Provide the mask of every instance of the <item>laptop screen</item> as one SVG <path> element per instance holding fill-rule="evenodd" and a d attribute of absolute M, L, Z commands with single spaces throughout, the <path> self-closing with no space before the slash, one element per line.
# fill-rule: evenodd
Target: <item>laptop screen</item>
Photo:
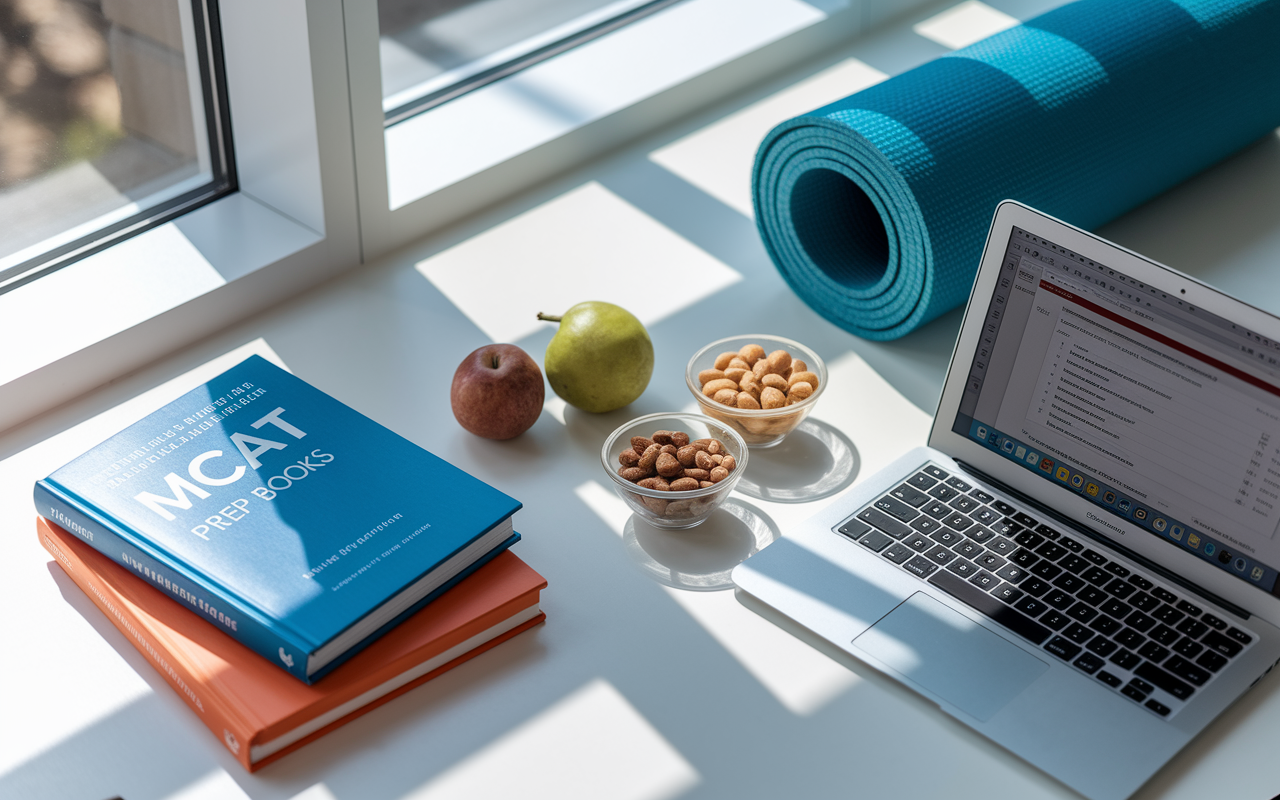
<path fill-rule="evenodd" d="M 1109 518 L 1119 517 L 1255 586 L 1279 595 L 1280 535 L 1280 344 L 1019 228 L 1013 228 L 952 430 L 1097 505 L 1091 521 L 1107 527 Z"/>

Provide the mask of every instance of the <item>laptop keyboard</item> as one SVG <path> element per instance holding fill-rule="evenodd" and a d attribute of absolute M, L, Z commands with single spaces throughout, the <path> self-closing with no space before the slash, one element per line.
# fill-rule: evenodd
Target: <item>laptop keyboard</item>
<path fill-rule="evenodd" d="M 1054 656 L 1161 717 L 1170 718 L 1257 637 L 1215 615 L 1158 580 L 1127 567 L 962 478 L 929 463 L 834 530 L 942 590 Z"/>

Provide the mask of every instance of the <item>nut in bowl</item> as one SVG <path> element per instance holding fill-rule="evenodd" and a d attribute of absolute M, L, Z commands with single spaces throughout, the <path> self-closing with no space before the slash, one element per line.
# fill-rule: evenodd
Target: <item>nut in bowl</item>
<path fill-rule="evenodd" d="M 633 511 L 654 526 L 675 529 L 690 528 L 702 523 L 730 493 L 745 469 L 748 454 L 746 444 L 733 429 L 701 415 L 685 413 L 663 413 L 644 416 L 624 424 L 607 437 L 601 452 L 602 463 L 617 492 Z"/>
<path fill-rule="evenodd" d="M 797 342 L 777 336 L 759 334 L 730 337 L 713 342 L 695 353 L 686 370 L 686 381 L 702 412 L 732 428 L 752 449 L 776 446 L 810 413 L 826 386 L 828 376 L 824 363 L 813 351 Z"/>

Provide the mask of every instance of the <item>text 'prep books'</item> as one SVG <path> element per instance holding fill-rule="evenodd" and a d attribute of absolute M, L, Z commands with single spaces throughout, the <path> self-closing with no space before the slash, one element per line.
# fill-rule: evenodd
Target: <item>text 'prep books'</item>
<path fill-rule="evenodd" d="M 296 681 L 155 588 L 47 520 L 38 519 L 37 530 L 41 543 L 73 581 L 123 634 L 246 769 L 255 770 L 546 619 L 538 604 L 545 580 L 511 553 L 505 551 L 312 686 Z"/>
<path fill-rule="evenodd" d="M 300 680 L 314 681 L 519 538 L 510 521 L 520 503 L 364 416 L 259 356 L 252 357 L 105 441 L 35 485 L 36 510 Z"/>

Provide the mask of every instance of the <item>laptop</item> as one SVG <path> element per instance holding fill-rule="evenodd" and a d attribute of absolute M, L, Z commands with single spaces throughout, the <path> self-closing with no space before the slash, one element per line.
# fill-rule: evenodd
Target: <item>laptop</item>
<path fill-rule="evenodd" d="M 1004 201 L 996 210 L 928 442 L 848 490 L 811 519 L 737 567 L 731 575 L 739 588 L 858 659 L 918 692 L 952 716 L 1091 799 L 1124 798 L 1131 794 L 1280 660 L 1280 319 L 1162 265 L 1013 201 Z"/>

